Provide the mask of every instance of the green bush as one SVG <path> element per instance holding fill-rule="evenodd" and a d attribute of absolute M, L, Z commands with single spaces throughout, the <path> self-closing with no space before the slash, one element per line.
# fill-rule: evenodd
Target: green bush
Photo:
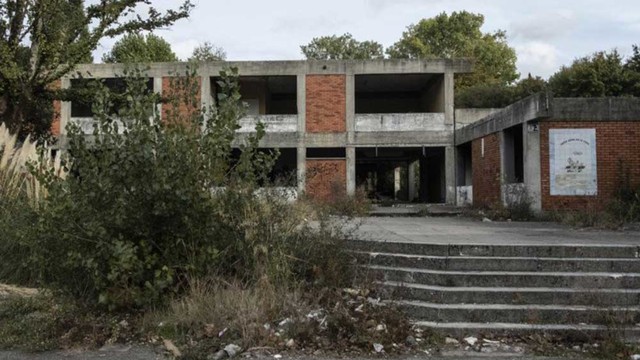
<path fill-rule="evenodd" d="M 218 107 L 201 111 L 195 99 L 198 86 L 192 73 L 176 80 L 171 88 L 176 89 L 165 101 L 171 106 L 162 121 L 154 111 L 161 100 L 146 90 L 146 79 L 139 70 L 126 73 L 126 90 L 117 96 L 98 84 L 93 108 L 96 122 L 92 138 L 87 138 L 78 127 L 71 124 L 67 130 L 69 141 L 69 170 L 73 176 L 61 179 L 45 172 L 38 174 L 50 194 L 40 210 L 37 235 L 32 244 L 32 264 L 41 271 L 41 279 L 45 285 L 91 301 L 95 300 L 112 308 L 153 304 L 161 301 L 163 295 L 181 287 L 187 279 L 218 271 L 233 241 L 229 236 L 227 215 L 220 199 L 228 201 L 232 195 L 250 203 L 256 180 L 268 172 L 274 159 L 255 150 L 262 129 L 243 146 L 240 160 L 231 164 L 231 144 L 242 110 L 236 75 L 223 73 Z M 109 113 L 115 100 L 121 104 L 117 114 Z M 227 186 L 227 191 L 215 191 L 222 186 Z"/>
<path fill-rule="evenodd" d="M 192 74 L 177 78 L 172 86 L 175 91 L 164 100 L 146 91 L 146 80 L 140 71 L 131 71 L 125 79 L 127 87 L 115 95 L 99 84 L 95 86 L 96 98 L 93 107 L 96 123 L 92 137 L 88 137 L 76 126 L 70 125 L 67 130 L 69 140 L 67 166 L 71 176 L 61 178 L 48 171 L 36 172 L 49 194 L 38 210 L 36 228 L 28 243 L 30 263 L 44 286 L 82 300 L 111 309 L 142 308 L 162 304 L 188 287 L 190 281 L 215 277 L 250 285 L 264 281 L 281 286 L 298 284 L 341 286 L 350 280 L 351 268 L 343 244 L 345 240 L 341 225 L 324 222 L 306 223 L 304 214 L 275 187 L 258 189 L 257 184 L 268 184 L 268 176 L 277 155 L 258 150 L 258 142 L 265 132 L 262 126 L 240 148 L 240 157 L 235 156 L 231 145 L 238 127 L 237 121 L 243 114 L 235 71 L 222 74 L 217 107 L 200 110 L 195 95 L 200 88 Z M 168 110 L 161 121 L 154 111 L 161 100 L 167 102 Z M 112 114 L 114 100 L 121 104 L 117 114 Z"/>

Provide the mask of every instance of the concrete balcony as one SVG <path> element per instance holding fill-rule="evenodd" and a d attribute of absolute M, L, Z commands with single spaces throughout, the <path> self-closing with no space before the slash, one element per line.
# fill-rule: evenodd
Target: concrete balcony
<path fill-rule="evenodd" d="M 387 114 L 355 114 L 355 132 L 410 132 L 433 131 L 444 131 L 451 130 L 453 126 L 445 124 L 445 113 L 391 113 Z"/>
<path fill-rule="evenodd" d="M 240 129 L 237 130 L 238 133 L 248 133 L 255 132 L 256 125 L 260 122 L 264 124 L 266 132 L 275 133 L 280 133 L 297 132 L 298 120 L 298 115 L 248 115 L 239 120 Z"/>

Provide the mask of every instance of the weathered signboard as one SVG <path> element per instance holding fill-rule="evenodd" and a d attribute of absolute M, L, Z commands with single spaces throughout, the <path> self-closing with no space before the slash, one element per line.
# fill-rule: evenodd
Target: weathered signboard
<path fill-rule="evenodd" d="M 595 129 L 551 129 L 549 134 L 550 182 L 550 195 L 592 196 L 597 194 L 597 171 L 596 148 L 596 134 Z"/>

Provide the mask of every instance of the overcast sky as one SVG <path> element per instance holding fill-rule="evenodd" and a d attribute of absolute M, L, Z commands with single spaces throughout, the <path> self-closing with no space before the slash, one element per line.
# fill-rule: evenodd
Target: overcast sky
<path fill-rule="evenodd" d="M 631 54 L 631 44 L 640 44 L 640 0 L 526 0 L 326 0 L 320 1 L 296 0 L 192 0 L 197 5 L 189 19 L 180 21 L 169 29 L 156 32 L 172 44 L 173 49 L 180 58 L 187 58 L 197 44 L 208 41 L 225 48 L 229 60 L 279 60 L 302 59 L 299 46 L 308 43 L 313 37 L 351 32 L 357 40 L 376 40 L 386 47 L 398 40 L 408 25 L 440 13 L 465 10 L 486 15 L 483 31 L 490 32 L 500 29 L 507 31 L 509 44 L 517 50 L 519 71 L 524 77 L 529 73 L 546 77 L 552 74 L 563 64 L 568 64 L 574 59 L 599 50 L 610 50 L 616 48 L 624 55 Z M 161 8 L 176 7 L 180 0 L 151 0 L 155 7 Z M 95 55 L 97 60 L 110 48 L 113 41 L 104 42 Z"/>

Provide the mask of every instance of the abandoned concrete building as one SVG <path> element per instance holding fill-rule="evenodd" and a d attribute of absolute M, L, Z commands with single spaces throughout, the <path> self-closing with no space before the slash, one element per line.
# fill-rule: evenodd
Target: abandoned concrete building
<path fill-rule="evenodd" d="M 549 94 L 538 94 L 502 109 L 454 109 L 454 75 L 472 72 L 472 63 L 464 59 L 448 60 L 429 60 L 315 61 L 220 62 L 200 64 L 198 70 L 199 91 L 197 95 L 202 106 L 214 104 L 217 90 L 216 79 L 225 66 L 238 68 L 241 95 L 248 108 L 246 116 L 241 119 L 236 142 L 240 143 L 259 121 L 266 125 L 266 134 L 259 145 L 266 150 L 278 148 L 281 155 L 274 169 L 274 177 L 293 179 L 286 184 L 313 197 L 324 198 L 354 193 L 360 189 L 373 199 L 388 201 L 490 206 L 511 201 L 523 194 L 530 198 L 535 209 L 576 208 L 591 204 L 598 207 L 613 195 L 619 181 L 640 182 L 640 99 L 558 99 Z M 66 123 L 77 122 L 91 130 L 91 113 L 86 106 L 59 101 L 52 131 L 64 140 Z M 148 71 L 150 90 L 160 93 L 170 90 L 171 78 L 184 74 L 187 65 L 183 63 L 150 64 Z M 73 87 L 79 73 L 85 78 L 115 79 L 124 72 L 124 65 L 114 64 L 81 65 L 58 84 L 64 88 Z"/>

